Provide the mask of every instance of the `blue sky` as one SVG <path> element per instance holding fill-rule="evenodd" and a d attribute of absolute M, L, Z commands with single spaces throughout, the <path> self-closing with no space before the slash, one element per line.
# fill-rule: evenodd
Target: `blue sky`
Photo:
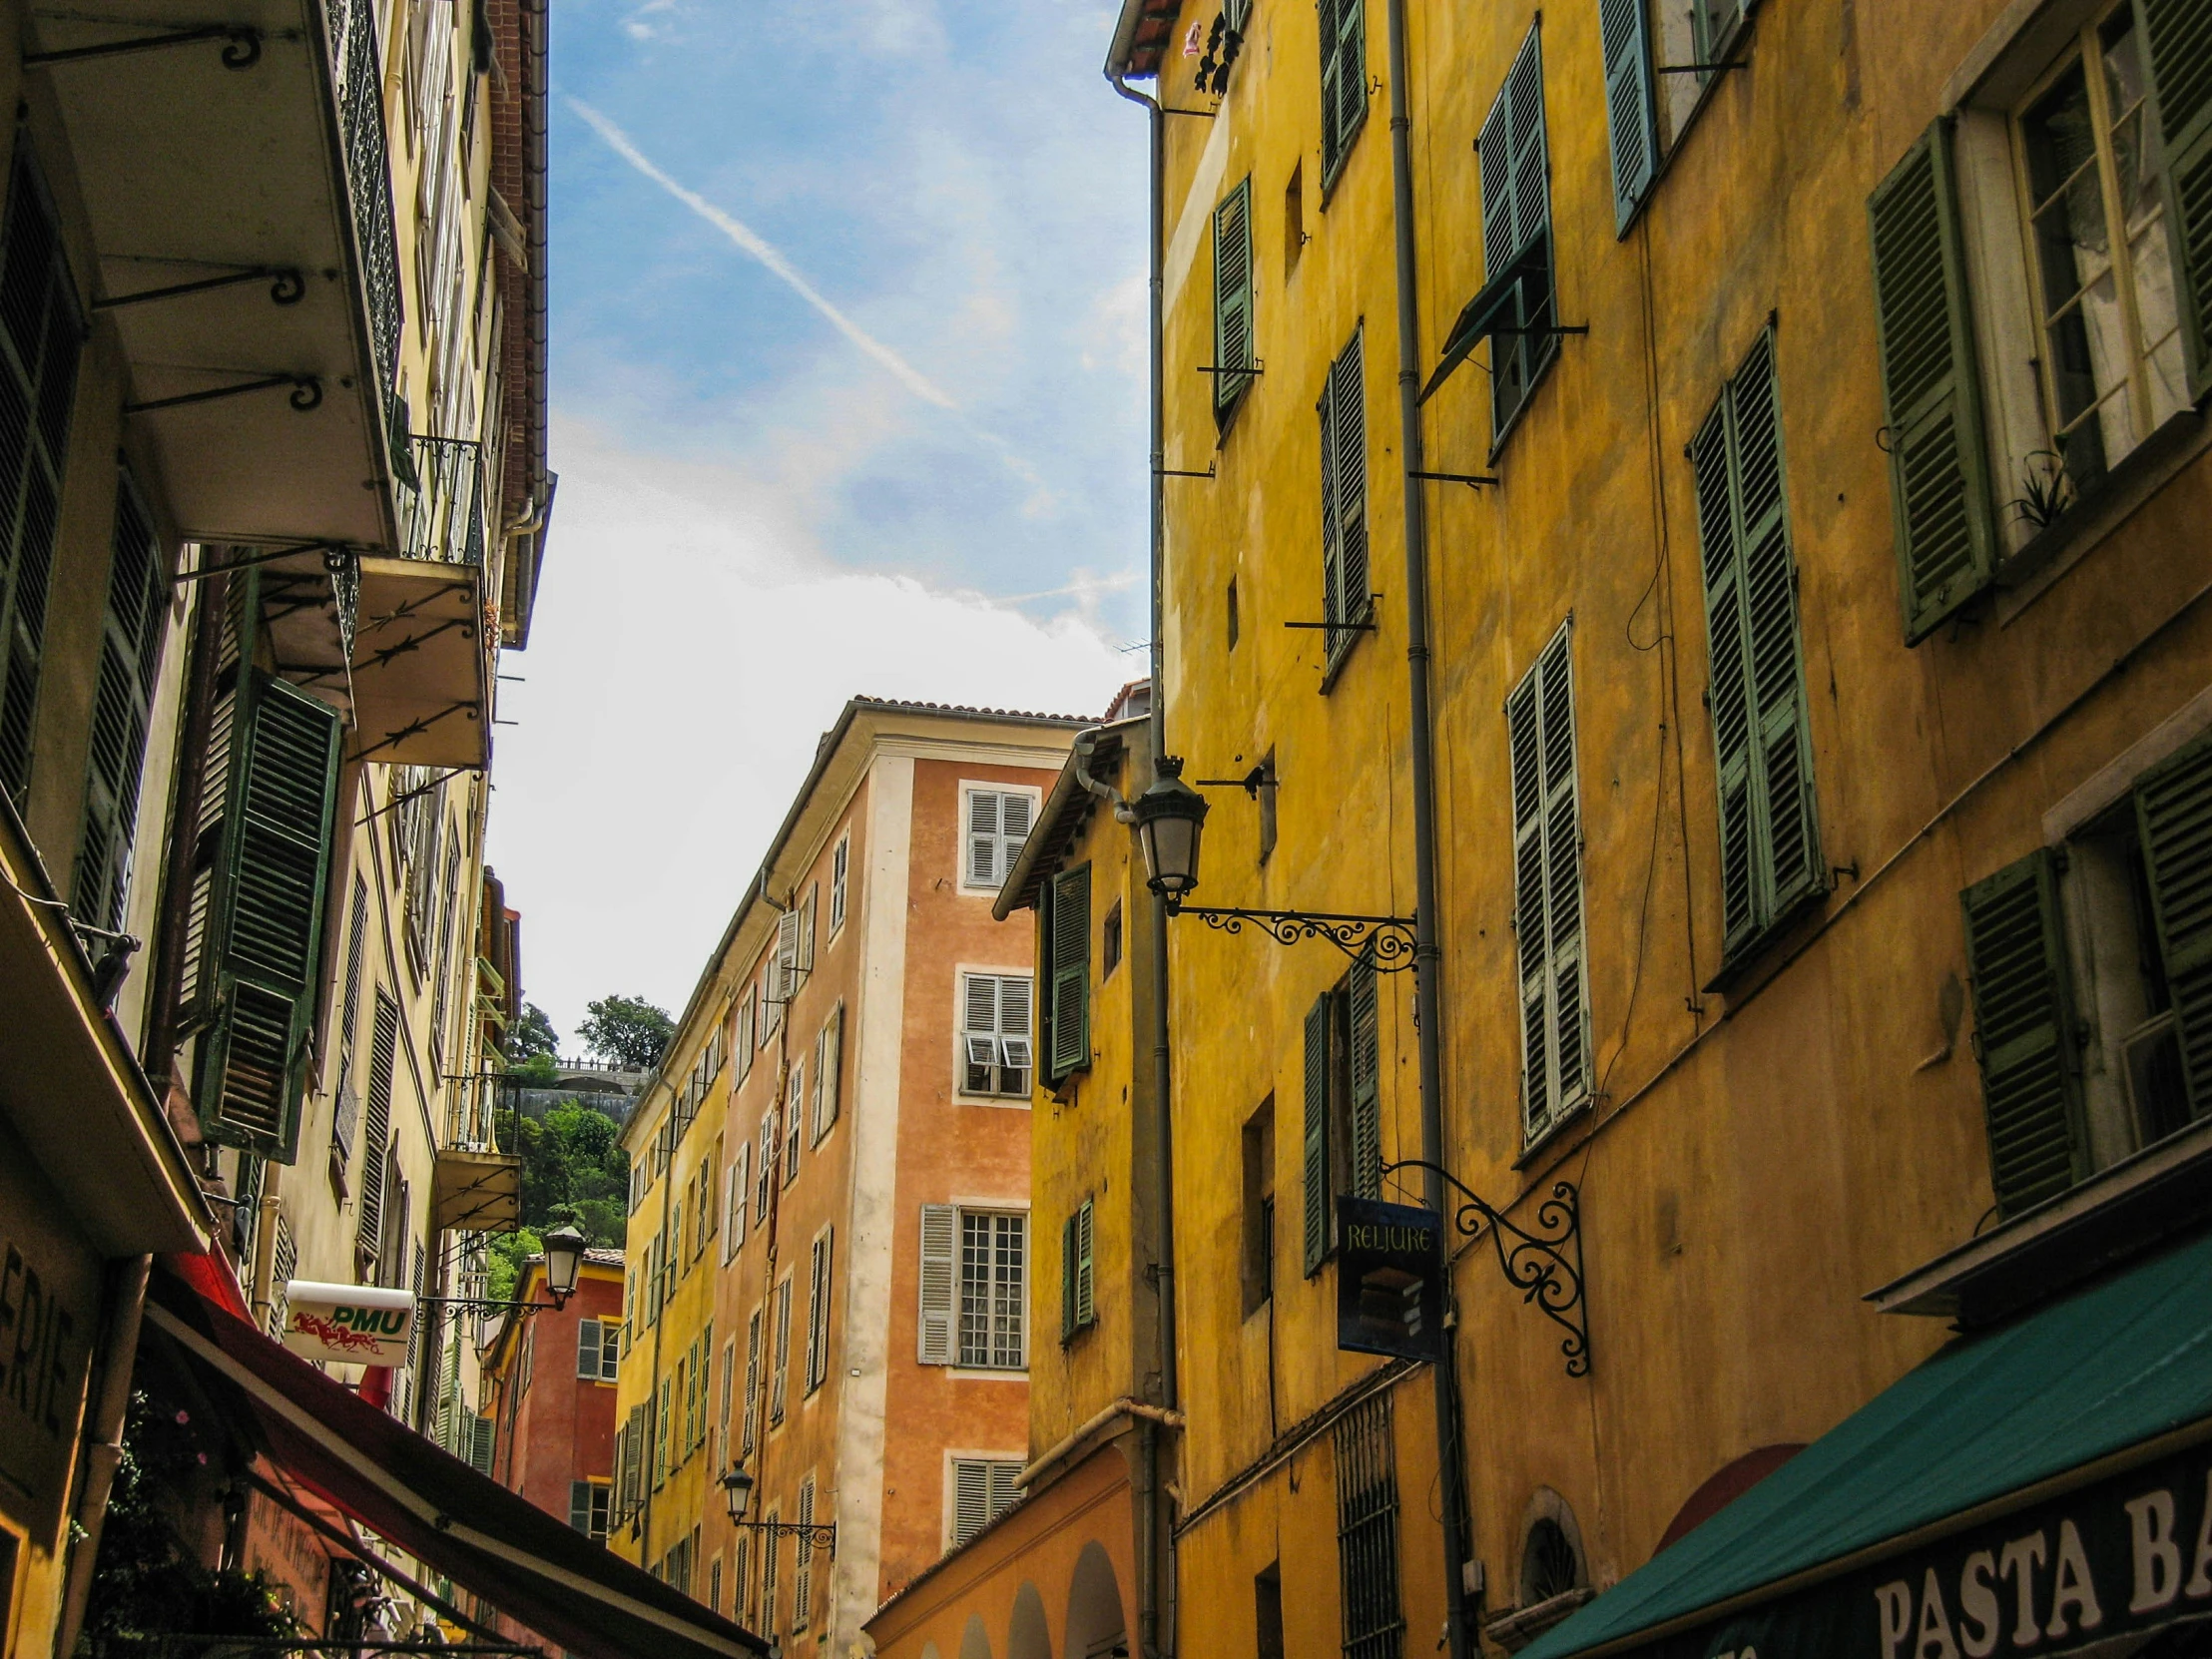
<path fill-rule="evenodd" d="M 552 137 L 553 462 L 562 479 L 530 649 L 503 659 L 502 701 L 490 853 L 524 919 L 524 993 L 551 1013 L 568 1049 L 586 998 L 617 989 L 682 1004 L 838 706 L 852 693 L 1094 713 L 1141 662 L 1145 507 L 1143 381 L 1144 119 L 1100 78 L 1113 9 L 1094 0 L 1035 0 L 965 7 L 928 0 L 554 0 Z"/>

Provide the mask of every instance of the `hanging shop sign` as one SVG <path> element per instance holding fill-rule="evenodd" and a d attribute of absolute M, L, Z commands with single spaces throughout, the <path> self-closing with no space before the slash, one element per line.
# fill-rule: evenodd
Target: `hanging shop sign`
<path fill-rule="evenodd" d="M 415 1297 L 405 1290 L 293 1280 L 285 1284 L 286 1310 L 283 1332 L 283 1346 L 304 1359 L 386 1367 L 404 1366 L 416 1311 Z"/>
<path fill-rule="evenodd" d="M 59 1523 L 77 1449 L 91 1353 L 99 1332 L 101 1289 L 100 1262 L 71 1226 L 68 1211 L 22 1146 L 0 1124 L 0 1510 L 44 1540 Z M 0 1527 L 0 1559 L 7 1559 L 9 1533 Z M 0 1576 L 0 1602 L 5 1600 L 7 1579 Z"/>
<path fill-rule="evenodd" d="M 1431 1210 L 1340 1195 L 1337 1200 L 1338 1243 L 1339 1347 L 1343 1350 L 1422 1360 L 1434 1360 L 1441 1352 L 1443 1296 L 1443 1218 Z"/>

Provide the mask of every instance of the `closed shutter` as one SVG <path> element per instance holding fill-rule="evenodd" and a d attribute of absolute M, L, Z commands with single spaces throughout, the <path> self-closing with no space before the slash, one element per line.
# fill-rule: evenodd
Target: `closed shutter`
<path fill-rule="evenodd" d="M 2144 776 L 2136 792 L 2140 840 L 2152 895 L 2159 944 L 2175 1016 L 2182 1069 L 2192 1114 L 2201 1117 L 2212 1111 L 2212 739 L 2200 739 Z"/>
<path fill-rule="evenodd" d="M 1325 635 L 1332 665 L 1349 650 L 1371 608 L 1366 507 L 1367 457 L 1364 416 L 1364 330 L 1356 330 L 1350 343 L 1331 366 L 1321 405 L 1324 539 L 1324 620 L 1335 625 Z"/>
<path fill-rule="evenodd" d="M 1654 177 L 1658 152 L 1656 108 L 1645 0 L 1598 0 L 1617 231 L 1623 233 Z"/>
<path fill-rule="evenodd" d="M 1364 118 L 1369 94 L 1364 39 L 1364 0 L 1321 0 L 1323 191 L 1332 187 Z"/>
<path fill-rule="evenodd" d="M 812 1612 L 813 1560 L 814 1550 L 812 1534 L 802 1530 L 797 1536 L 794 1587 L 794 1609 L 792 1627 L 795 1633 L 809 1628 Z M 816 1489 L 815 1477 L 811 1474 L 802 1481 L 798 1499 L 797 1522 L 802 1528 L 811 1527 L 814 1521 Z"/>
<path fill-rule="evenodd" d="M 969 791 L 966 798 L 968 814 L 967 854 L 968 877 L 970 884 L 996 886 L 1001 878 L 998 866 L 1000 795 L 994 791 Z"/>
<path fill-rule="evenodd" d="M 367 1089 L 363 1127 L 363 1161 L 357 1217 L 356 1254 L 373 1262 L 377 1258 L 381 1244 L 387 1151 L 399 1022 L 397 1005 L 379 988 L 374 999 Z"/>
<path fill-rule="evenodd" d="M 1349 1191 L 1362 1198 L 1381 1198 L 1380 1038 L 1378 981 L 1373 962 L 1364 958 L 1354 963 L 1349 974 L 1350 1153 L 1351 1163 Z"/>
<path fill-rule="evenodd" d="M 1047 1011 L 1050 1022 L 1050 1077 L 1055 1082 L 1088 1065 L 1090 1057 L 1088 1017 L 1091 870 L 1087 863 L 1052 877 L 1050 907 L 1050 978 Z"/>
<path fill-rule="evenodd" d="M 757 1440 L 763 1334 L 762 1329 L 763 1311 L 756 1308 L 749 1319 L 741 1436 L 743 1454 L 750 1455 L 755 1448 Z"/>
<path fill-rule="evenodd" d="M 84 328 L 53 210 L 26 131 L 18 129 L 0 253 L 0 787 L 21 807 L 32 767 L 32 738 L 61 490 Z"/>
<path fill-rule="evenodd" d="M 1824 890 L 1798 635 L 1795 570 L 1789 544 L 1771 329 L 1727 386 L 1691 446 L 1707 603 L 1711 672 L 1709 699 L 1715 731 L 1720 813 L 1725 959 L 1737 957 L 1803 900 Z"/>
<path fill-rule="evenodd" d="M 597 1319 L 582 1319 L 578 1323 L 577 1374 L 579 1378 L 597 1381 L 600 1375 L 601 1336 L 600 1323 Z"/>
<path fill-rule="evenodd" d="M 956 1318 L 958 1228 L 956 1207 L 927 1203 L 921 1207 L 919 1261 L 918 1362 L 925 1365 L 951 1365 L 954 1358 Z"/>
<path fill-rule="evenodd" d="M 1214 366 L 1221 370 L 1247 369 L 1254 361 L 1254 294 L 1251 223 L 1251 183 L 1248 176 L 1217 206 L 1214 216 L 1215 343 Z M 1217 412 L 1226 412 L 1252 383 L 1250 373 L 1219 372 L 1213 376 Z"/>
<path fill-rule="evenodd" d="M 203 958 L 212 970 L 214 1024 L 201 1037 L 194 1093 L 205 1137 L 289 1163 L 294 1157 L 320 959 L 320 932 L 336 803 L 340 723 L 335 711 L 278 679 L 241 664 L 231 711 L 234 737 Z"/>
<path fill-rule="evenodd" d="M 997 1459 L 988 1463 L 988 1493 L 991 1517 L 995 1519 L 1013 1506 L 1021 1497 L 1021 1489 L 1017 1482 L 1022 1466 L 1017 1460 Z"/>
<path fill-rule="evenodd" d="M 167 596 L 160 541 L 128 471 L 119 471 L 108 587 L 90 741 L 84 818 L 73 882 L 73 913 L 91 925 L 116 930 L 122 925 L 154 679 L 159 658 Z"/>
<path fill-rule="evenodd" d="M 718 1463 L 725 1466 L 736 1460 L 732 1453 L 731 1428 L 736 1388 L 736 1354 L 734 1338 L 724 1344 L 720 1374 L 720 1385 L 717 1403 Z"/>
<path fill-rule="evenodd" d="M 490 1416 L 480 1415 L 469 1418 L 468 1460 L 478 1472 L 488 1477 L 493 1477 L 496 1440 L 496 1419 Z"/>
<path fill-rule="evenodd" d="M 1524 1140 L 1533 1142 L 1586 1097 L 1588 1049 L 1586 991 L 1579 876 L 1580 837 L 1574 764 L 1570 634 L 1562 628 L 1507 702 L 1514 813 L 1515 856 L 1515 930 L 1518 953 L 1523 1051 Z"/>
<path fill-rule="evenodd" d="M 1096 1321 L 1094 1259 L 1094 1202 L 1087 1198 L 1076 1214 L 1075 1241 L 1076 1251 L 1075 1298 L 1074 1312 L 1077 1326 L 1088 1328 Z"/>
<path fill-rule="evenodd" d="M 2075 1039 L 2075 1022 L 2057 892 L 2055 857 L 2048 849 L 2042 849 L 1969 887 L 1961 894 L 1967 959 L 1975 1010 L 1974 1048 L 1982 1079 L 1992 1182 L 1999 1213 L 2008 1217 L 2060 1192 L 2087 1173 Z"/>
<path fill-rule="evenodd" d="M 800 949 L 801 912 L 795 908 L 787 910 L 778 917 L 776 940 L 776 953 L 771 969 L 771 996 L 778 1005 L 778 1019 L 782 1017 L 784 1004 L 788 1003 L 798 988 L 798 964 Z"/>
<path fill-rule="evenodd" d="M 1010 1095 L 1026 1095 L 1029 1090 L 1029 1071 L 1033 1062 L 1032 1039 L 1032 981 L 1025 977 L 1007 976 L 999 979 L 999 1049 L 1002 1069 L 998 1081 L 999 1092 Z M 1086 1006 L 1086 1043 L 1087 1047 L 1087 1010 Z"/>
<path fill-rule="evenodd" d="M 1325 993 L 1307 1014 L 1304 1029 L 1304 1113 L 1303 1179 L 1305 1192 L 1304 1231 L 1304 1272 L 1311 1277 L 1329 1255 L 1332 1241 L 1330 1146 L 1330 1065 L 1332 997 Z"/>
<path fill-rule="evenodd" d="M 807 1364 L 807 1383 L 810 1390 L 820 1386 L 827 1378 L 832 1289 L 833 1230 L 826 1229 L 813 1243 L 812 1251 Z"/>
<path fill-rule="evenodd" d="M 571 1480 L 569 1525 L 576 1531 L 589 1535 L 591 1531 L 591 1506 L 592 1486 L 588 1480 Z"/>
<path fill-rule="evenodd" d="M 723 1258 L 725 1264 L 736 1257 L 744 1242 L 750 1202 L 750 1175 L 752 1148 L 750 1141 L 741 1142 L 728 1173 L 726 1203 L 727 1213 L 724 1231 Z"/>
<path fill-rule="evenodd" d="M 775 1185 L 778 1145 L 776 1112 L 772 1109 L 763 1116 L 760 1132 L 759 1145 L 760 1174 L 756 1190 L 755 1223 L 766 1224 Z"/>
<path fill-rule="evenodd" d="M 954 1459 L 954 1483 L 952 1547 L 956 1549 L 965 1545 L 987 1525 L 991 1517 L 989 1464 L 979 1459 Z"/>
<path fill-rule="evenodd" d="M 2153 101 L 2166 159 L 2166 184 L 2174 241 L 2178 298 L 2188 356 L 2191 399 L 2200 399 L 2212 386 L 2212 0 L 2134 0 L 2147 48 Z"/>
<path fill-rule="evenodd" d="M 1921 640 L 1986 586 L 1995 567 L 1996 543 L 1967 285 L 1950 154 L 1950 123 L 1940 119 L 1932 125 L 1868 201 L 1901 598 L 1906 643 Z"/>
<path fill-rule="evenodd" d="M 844 1007 L 841 1000 L 833 1009 L 818 1038 L 814 1138 L 819 1142 L 834 1124 L 839 1113 L 841 1081 L 841 1046 L 844 1018 Z"/>

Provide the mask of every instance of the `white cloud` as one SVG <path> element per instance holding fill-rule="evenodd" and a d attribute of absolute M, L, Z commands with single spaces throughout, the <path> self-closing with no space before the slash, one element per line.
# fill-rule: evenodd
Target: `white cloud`
<path fill-rule="evenodd" d="M 1098 593 L 1131 578 L 1078 576 L 1065 592 L 1077 607 L 1042 620 L 976 594 L 939 591 L 909 576 L 849 572 L 830 563 L 796 524 L 782 493 L 728 467 L 631 454 L 607 433 L 557 422 L 553 441 L 564 475 L 529 652 L 502 660 L 524 683 L 502 685 L 499 751 L 490 828 L 491 855 L 523 920 L 523 994 L 548 1009 L 569 1048 L 586 999 L 617 991 L 681 1006 L 838 710 L 854 694 L 1095 715 L 1135 669 L 1083 615 Z"/>

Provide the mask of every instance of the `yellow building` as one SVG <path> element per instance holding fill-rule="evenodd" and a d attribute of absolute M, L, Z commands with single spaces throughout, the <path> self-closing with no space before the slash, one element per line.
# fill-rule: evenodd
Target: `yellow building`
<path fill-rule="evenodd" d="M 2109 1631 L 2144 1632 L 2197 1606 L 2160 1550 L 2198 1537 L 2211 1417 L 2200 1241 L 2212 1147 L 2204 888 L 2212 812 L 2206 338 L 2211 9 L 2199 0 L 1517 6 L 1353 0 L 1206 11 L 1128 0 L 1107 69 L 1131 97 L 1155 99 L 1159 546 L 1167 749 L 1214 787 L 1199 889 L 1170 930 L 1179 1409 L 1171 1628 L 1152 1651 L 1391 1659 L 1447 1641 L 1551 1658 L 1621 1651 L 2050 1651 Z M 1340 1197 L 1428 1204 L 1425 1153 L 1504 1219 L 1455 1242 L 1445 1308 L 1463 1431 L 1437 1425 L 1435 1365 L 1339 1349 Z M 1419 975 L 1373 971 L 1313 938 L 1201 927 L 1198 905 L 1397 918 L 1427 956 Z M 959 1629 L 962 1659 L 1030 1650 L 1007 1561 L 900 1635 L 899 1659 Z M 1996 1584 L 2024 1610 L 1999 1631 Z"/>

